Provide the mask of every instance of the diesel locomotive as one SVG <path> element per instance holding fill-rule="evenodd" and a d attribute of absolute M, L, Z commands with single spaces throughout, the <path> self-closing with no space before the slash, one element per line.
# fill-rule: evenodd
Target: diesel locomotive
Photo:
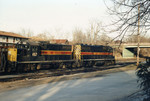
<path fill-rule="evenodd" d="M 13 46 L 15 47 L 7 48 L 6 51 L 1 51 L 0 68 L 0 70 L 4 72 L 17 71 L 26 71 L 42 69 L 55 68 L 72 68 L 84 66 L 85 67 L 91 67 L 95 65 L 101 64 L 101 65 L 105 64 L 107 65 L 111 64 L 115 64 L 115 60 L 113 54 L 113 50 L 110 46 L 96 45 L 87 45 L 81 44 L 73 45 L 53 44 L 46 42 L 41 42 L 37 43 L 33 42 L 27 42 L 27 44 L 20 44 Z"/>

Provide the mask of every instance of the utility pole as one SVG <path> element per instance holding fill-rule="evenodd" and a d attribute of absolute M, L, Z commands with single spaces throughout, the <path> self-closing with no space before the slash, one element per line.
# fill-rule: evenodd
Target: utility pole
<path fill-rule="evenodd" d="M 137 45 L 137 67 L 139 64 L 139 59 L 140 47 L 139 48 L 140 44 L 140 3 L 138 6 L 138 25 L 137 38 L 137 42 L 138 40 Z"/>

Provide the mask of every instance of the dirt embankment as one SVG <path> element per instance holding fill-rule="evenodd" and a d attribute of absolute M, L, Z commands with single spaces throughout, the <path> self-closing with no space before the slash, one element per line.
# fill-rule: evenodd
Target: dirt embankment
<path fill-rule="evenodd" d="M 54 77 L 48 77 L 36 79 L 29 79 L 27 78 L 23 80 L 21 80 L 10 82 L 0 82 L 0 90 L 1 88 L 0 92 L 5 92 L 3 91 L 11 90 L 19 88 L 34 86 L 42 84 L 44 84 L 48 83 L 61 81 L 66 80 L 71 80 L 76 79 L 87 78 L 98 77 L 103 76 L 110 73 L 122 72 L 130 70 L 136 70 L 136 66 L 135 64 L 131 64 L 129 65 L 123 66 L 115 68 L 105 70 L 93 72 L 80 73 L 71 75 L 56 76 Z"/>

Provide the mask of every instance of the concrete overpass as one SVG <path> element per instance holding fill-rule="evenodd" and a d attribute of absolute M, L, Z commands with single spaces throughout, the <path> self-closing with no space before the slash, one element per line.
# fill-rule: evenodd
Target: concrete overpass
<path fill-rule="evenodd" d="M 137 52 L 134 51 L 137 50 L 137 43 L 124 43 L 126 44 L 121 44 L 122 50 L 122 57 L 125 58 L 130 58 L 135 57 Z M 150 43 L 140 43 L 140 46 L 138 47 L 143 48 L 150 48 Z M 120 45 L 118 44 L 117 44 L 113 46 L 115 46 L 116 47 Z"/>

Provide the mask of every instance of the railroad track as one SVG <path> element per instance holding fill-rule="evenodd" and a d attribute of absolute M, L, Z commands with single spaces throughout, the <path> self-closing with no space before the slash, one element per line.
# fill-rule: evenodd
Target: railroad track
<path fill-rule="evenodd" d="M 115 65 L 107 66 L 98 66 L 81 68 L 71 69 L 59 69 L 43 70 L 35 71 L 28 73 L 17 74 L 3 75 L 0 76 L 0 82 L 8 82 L 20 80 L 35 79 L 47 77 L 52 77 L 56 76 L 69 75 L 79 73 L 92 72 L 96 71 L 100 71 L 108 69 L 117 68 L 124 67 L 131 64 L 135 64 L 135 62 L 131 62 L 127 63 L 119 63 Z"/>

